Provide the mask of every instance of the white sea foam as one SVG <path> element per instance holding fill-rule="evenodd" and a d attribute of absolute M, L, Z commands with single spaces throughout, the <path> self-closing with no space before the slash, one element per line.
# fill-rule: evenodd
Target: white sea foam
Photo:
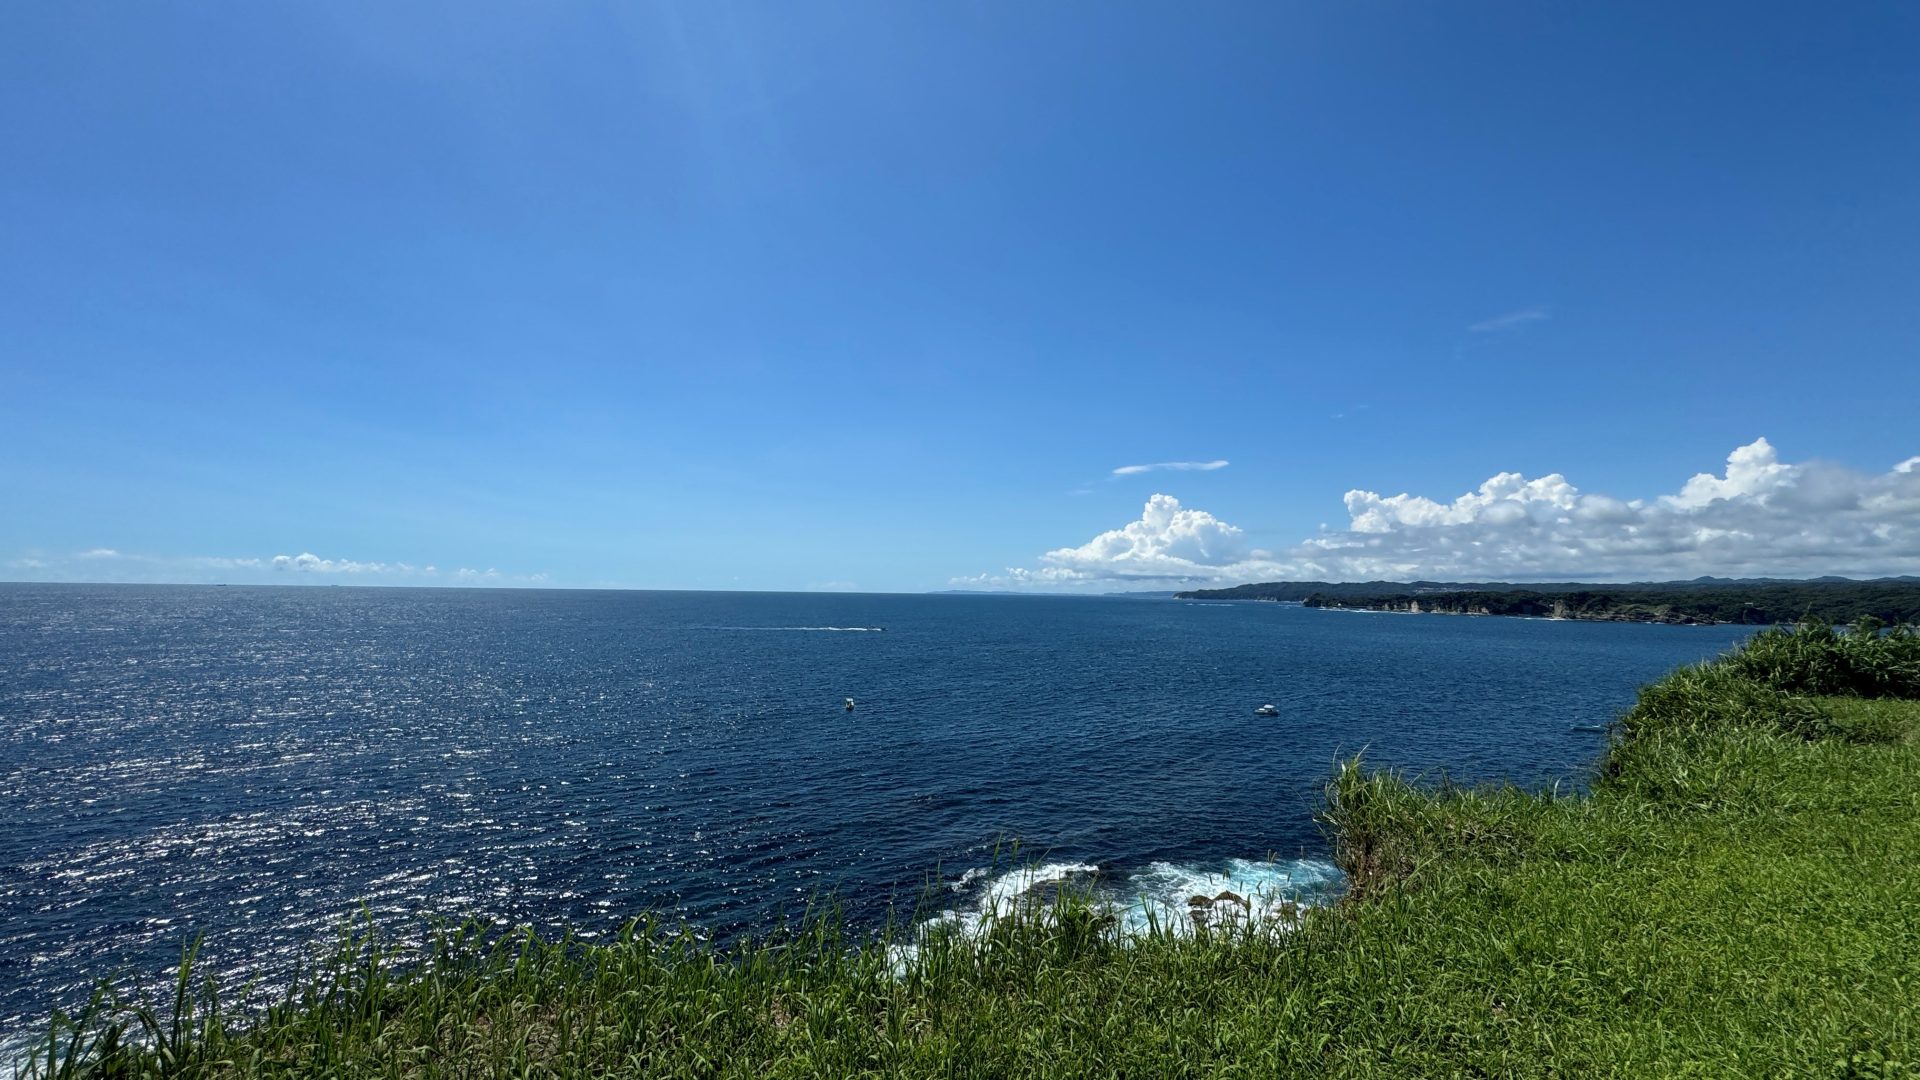
<path fill-rule="evenodd" d="M 1301 909 L 1329 902 L 1341 893 L 1345 879 L 1331 863 L 1318 859 L 1255 860 L 1229 859 L 1222 869 L 1156 861 L 1118 884 L 1127 899 L 1118 909 L 1123 933 L 1143 934 L 1154 928 L 1175 933 L 1189 933 L 1194 929 L 1195 897 L 1203 897 L 1211 902 L 1197 907 L 1212 924 L 1243 921 L 1284 928 L 1297 922 Z M 1231 898 L 1214 899 L 1229 892 L 1245 900 L 1244 904 Z"/>
<path fill-rule="evenodd" d="M 1047 863 L 1003 871 L 982 867 L 967 869 L 951 886 L 954 891 L 968 894 L 970 903 L 943 911 L 924 921 L 906 941 L 889 947 L 895 974 L 903 974 L 919 954 L 919 942 L 928 934 L 951 932 L 965 938 L 975 937 L 991 920 L 1024 910 L 1026 905 L 1043 903 L 1045 898 L 1037 894 L 1043 886 L 1064 884 L 1074 880 L 1089 881 L 1099 871 L 1096 865 L 1083 863 Z"/>
<path fill-rule="evenodd" d="M 950 887 L 956 892 L 964 891 L 975 882 L 988 876 L 992 873 L 987 867 L 977 867 L 966 870 Z"/>
<path fill-rule="evenodd" d="M 929 921 L 929 925 L 957 927 L 962 933 L 973 933 L 988 920 L 1020 911 L 1025 904 L 1043 902 L 1042 889 L 1047 886 L 1089 882 L 1099 872 L 1096 865 L 1085 863 L 1045 863 L 996 873 L 989 868 L 974 868 L 965 872 L 955 884 L 955 890 L 970 894 L 971 903 L 965 907 L 942 912 Z M 974 888 L 973 883 L 983 881 L 984 885 Z"/>
<path fill-rule="evenodd" d="M 1156 862 L 1122 877 L 1103 878 L 1095 864 L 1075 862 L 1046 863 L 1006 870 L 971 868 L 949 886 L 967 898 L 963 905 L 941 912 L 922 924 L 922 932 L 951 931 L 970 938 L 995 919 L 1045 906 L 1059 886 L 1088 889 L 1094 902 L 1113 915 L 1122 938 L 1138 938 L 1154 932 L 1186 935 L 1194 932 L 1197 919 L 1213 926 L 1248 924 L 1281 932 L 1294 926 L 1305 908 L 1323 905 L 1340 896 L 1345 878 L 1333 864 L 1319 859 L 1267 860 L 1229 859 L 1222 867 Z M 918 951 L 912 943 L 897 949 L 897 964 L 907 964 Z M 1195 897 L 1206 897 L 1206 905 L 1192 904 Z M 1227 891 L 1242 899 L 1219 898 Z"/>

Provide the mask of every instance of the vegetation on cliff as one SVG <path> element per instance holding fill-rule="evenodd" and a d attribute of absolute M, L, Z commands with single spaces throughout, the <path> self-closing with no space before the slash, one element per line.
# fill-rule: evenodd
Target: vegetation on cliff
<path fill-rule="evenodd" d="M 1920 622 L 1920 578 L 1905 577 L 1861 581 L 1833 578 L 1799 581 L 1768 579 L 1702 579 L 1694 581 L 1608 585 L 1573 583 L 1509 584 L 1505 583 L 1373 582 L 1358 583 L 1272 582 L 1179 593 L 1178 598 L 1216 600 L 1267 600 L 1302 603 L 1311 607 L 1385 611 L 1549 617 L 1592 620 L 1697 623 L 1775 624 L 1810 619 L 1846 624 L 1860 618 L 1875 618 L 1884 624 Z"/>
<path fill-rule="evenodd" d="M 1882 624 L 1920 621 L 1920 582 L 1774 582 L 1682 587 L 1675 586 L 1647 587 L 1596 586 L 1552 593 L 1526 589 L 1384 594 L 1313 594 L 1303 602 L 1311 607 L 1695 624 L 1726 623 L 1761 625 L 1810 620 L 1845 623 L 1871 618 Z"/>
<path fill-rule="evenodd" d="M 1591 582 L 1444 582 L 1425 580 L 1402 582 L 1378 580 L 1363 582 L 1286 581 L 1252 583 L 1228 587 L 1180 591 L 1173 595 L 1179 599 L 1301 601 L 1313 596 L 1391 596 L 1465 592 L 1505 592 L 1528 591 L 1550 595 L 1601 590 L 1624 590 L 1667 593 L 1739 589 L 1756 586 L 1822 587 L 1835 586 L 1887 586 L 1920 588 L 1920 575 L 1859 580 L 1832 576 L 1806 579 L 1702 577 L 1688 580 L 1600 584 Z"/>
<path fill-rule="evenodd" d="M 1763 632 L 1729 658 L 1679 671 L 1647 689 L 1625 717 L 1587 795 L 1433 784 L 1347 762 L 1330 781 L 1323 822 L 1352 887 L 1348 902 L 1309 912 L 1292 931 L 1246 925 L 1122 938 L 1097 906 L 1071 893 L 1009 911 L 974 934 L 935 932 L 908 958 L 891 942 L 849 936 L 829 917 L 723 953 L 658 924 L 640 923 L 609 947 L 462 931 L 440 935 L 404 969 L 371 932 L 356 934 L 278 1009 L 238 1023 L 185 971 L 173 1002 L 140 1010 L 103 998 L 84 1016 L 54 1022 L 36 1065 L 40 1075 L 264 1077 L 723 1076 L 1223 1076 L 1912 1075 L 1918 1050 L 1912 1001 L 1920 966 L 1920 634 L 1813 626 Z"/>

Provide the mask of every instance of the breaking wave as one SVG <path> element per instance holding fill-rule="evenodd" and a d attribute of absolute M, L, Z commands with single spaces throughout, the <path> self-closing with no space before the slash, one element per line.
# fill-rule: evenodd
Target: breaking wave
<path fill-rule="evenodd" d="M 921 932 L 949 930 L 971 938 L 993 919 L 1035 908 L 1045 909 L 1064 888 L 1084 894 L 1114 919 L 1120 937 L 1137 939 L 1156 932 L 1190 936 L 1198 926 L 1245 925 L 1284 931 L 1297 924 L 1304 910 L 1332 902 L 1344 892 L 1345 878 L 1333 864 L 1323 859 L 1257 860 L 1235 858 L 1216 866 L 1156 862 L 1123 875 L 1105 876 L 1094 863 L 1050 862 L 1006 870 L 970 868 L 948 886 L 966 900 L 922 922 Z M 908 961 L 918 950 L 911 944 L 899 949 L 900 962 Z"/>

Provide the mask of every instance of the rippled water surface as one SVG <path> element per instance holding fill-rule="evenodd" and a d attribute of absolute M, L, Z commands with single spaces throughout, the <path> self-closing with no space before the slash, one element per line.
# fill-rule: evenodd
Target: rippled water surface
<path fill-rule="evenodd" d="M 1275 604 L 1007 597 L 0 585 L 0 1038 L 16 1035 L 111 971 L 141 982 L 164 975 L 188 932 L 206 930 L 210 965 L 272 982 L 361 904 L 392 921 L 423 913 L 470 914 L 605 935 L 641 911 L 668 911 L 720 934 L 763 926 L 828 890 L 869 921 L 932 883 L 958 913 L 1020 882 L 993 865 L 995 844 L 1018 838 L 1027 857 L 1066 871 L 1094 866 L 1116 892 L 1176 898 L 1218 882 L 1314 894 L 1332 886 L 1311 812 L 1335 757 L 1364 748 L 1375 762 L 1532 783 L 1579 779 L 1604 744 L 1598 731 L 1652 677 L 1727 648 L 1744 630 L 1322 612 Z M 1282 708 L 1277 720 L 1252 715 L 1266 701 Z"/>

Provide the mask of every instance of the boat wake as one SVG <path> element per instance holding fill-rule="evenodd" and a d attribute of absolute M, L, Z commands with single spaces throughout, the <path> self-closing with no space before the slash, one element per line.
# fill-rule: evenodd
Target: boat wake
<path fill-rule="evenodd" d="M 842 627 L 838 626 L 700 626 L 692 629 L 723 631 L 833 632 L 884 632 L 885 627 L 853 626 Z"/>

